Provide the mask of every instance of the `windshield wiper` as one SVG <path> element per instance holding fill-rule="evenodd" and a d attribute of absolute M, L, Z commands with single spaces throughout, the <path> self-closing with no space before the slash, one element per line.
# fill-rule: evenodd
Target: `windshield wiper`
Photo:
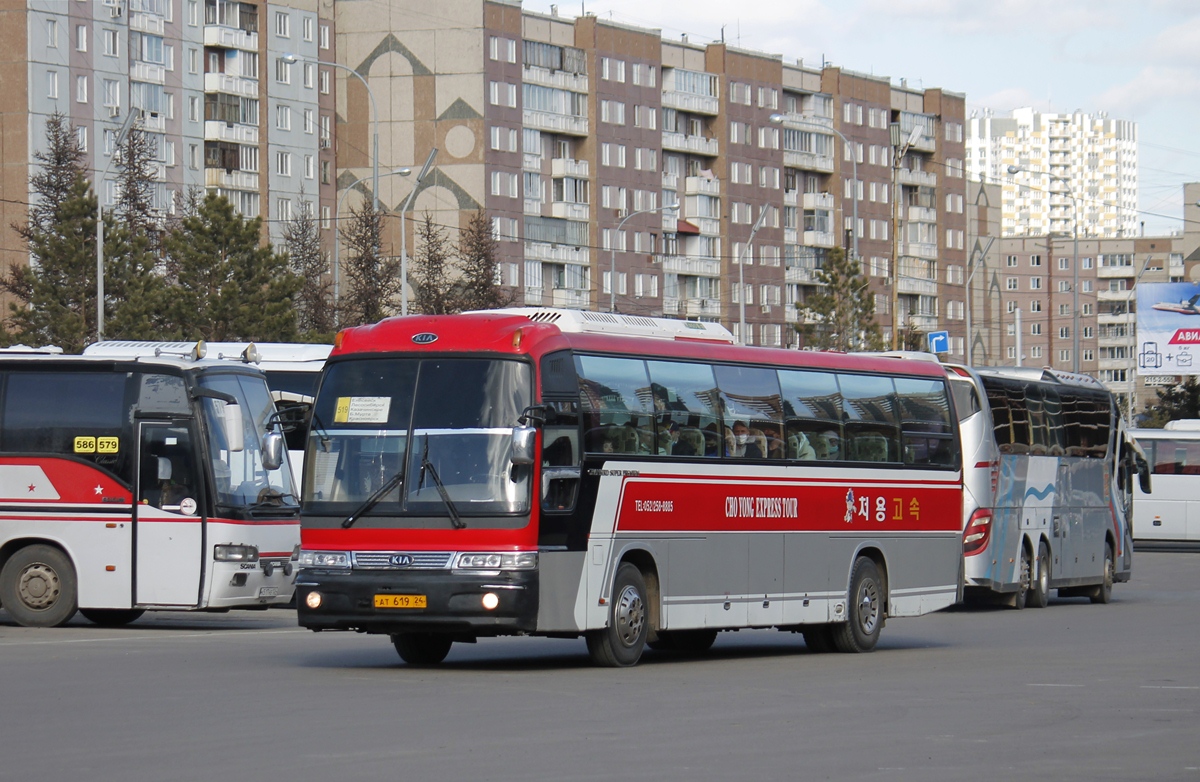
<path fill-rule="evenodd" d="M 373 493 L 354 511 L 340 524 L 342 528 L 349 528 L 364 514 L 374 507 L 388 494 L 402 484 L 405 470 L 403 466 L 398 472 Z"/>
<path fill-rule="evenodd" d="M 427 472 L 432 478 L 438 493 L 447 509 L 452 525 L 455 529 L 464 529 L 467 525 L 463 521 L 446 488 L 435 468 L 428 458 L 428 448 L 429 436 L 425 435 L 419 478 L 417 489 L 421 489 Z"/>
<path fill-rule="evenodd" d="M 314 409 L 311 416 L 311 421 L 320 440 L 322 451 L 328 453 L 331 439 Z"/>

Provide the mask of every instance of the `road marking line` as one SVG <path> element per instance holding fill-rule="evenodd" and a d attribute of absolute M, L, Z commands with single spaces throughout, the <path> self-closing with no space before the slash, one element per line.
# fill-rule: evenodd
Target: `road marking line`
<path fill-rule="evenodd" d="M 1141 685 L 1140 689 L 1150 689 L 1173 690 L 1200 690 L 1200 686 L 1176 686 L 1154 685 Z"/>
<path fill-rule="evenodd" d="M 134 640 L 153 640 L 160 639 L 167 640 L 187 638 L 199 638 L 217 636 L 228 636 L 234 634 L 239 636 L 256 635 L 293 634 L 310 632 L 305 629 L 279 629 L 275 630 L 216 630 L 196 633 L 176 634 L 145 634 L 98 638 L 84 638 L 26 641 L 20 640 L 0 641 L 0 647 L 10 647 L 67 644 L 98 643 L 118 641 L 123 642 Z"/>
<path fill-rule="evenodd" d="M 1086 686 L 1081 684 L 1068 684 L 1046 683 L 1027 683 L 1026 686 L 1037 687 L 1069 688 L 1082 688 Z"/>

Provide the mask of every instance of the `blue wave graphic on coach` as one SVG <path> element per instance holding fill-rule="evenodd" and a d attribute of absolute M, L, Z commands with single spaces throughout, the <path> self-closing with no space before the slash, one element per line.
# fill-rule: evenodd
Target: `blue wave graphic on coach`
<path fill-rule="evenodd" d="M 1030 498 L 1031 496 L 1039 500 L 1043 500 L 1056 490 L 1055 485 L 1052 483 L 1047 485 L 1044 489 L 1027 488 L 1024 497 L 1026 499 Z"/>

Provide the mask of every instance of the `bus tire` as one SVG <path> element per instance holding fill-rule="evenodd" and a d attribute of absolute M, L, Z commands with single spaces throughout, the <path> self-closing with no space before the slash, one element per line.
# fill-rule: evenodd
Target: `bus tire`
<path fill-rule="evenodd" d="M 838 651 L 846 653 L 862 653 L 871 651 L 875 647 L 883 624 L 886 598 L 878 569 L 874 561 L 867 557 L 861 556 L 856 559 L 851 573 L 847 621 L 831 626 L 833 644 Z"/>
<path fill-rule="evenodd" d="M 1043 608 L 1047 606 L 1049 597 L 1050 563 L 1049 550 L 1045 541 L 1041 541 L 1038 546 L 1037 573 L 1031 584 L 1026 600 L 1028 607 Z"/>
<path fill-rule="evenodd" d="M 452 636 L 446 634 L 428 633 L 398 633 L 391 636 L 392 642 L 401 659 L 407 664 L 417 666 L 430 666 L 439 664 L 447 657 L 453 642 Z"/>
<path fill-rule="evenodd" d="M 77 608 L 77 580 L 75 570 L 69 558 L 60 550 L 51 546 L 39 544 L 24 547 L 13 554 L 0 572 L 0 603 L 20 625 L 31 627 L 58 627 L 64 625 L 75 615 Z"/>
<path fill-rule="evenodd" d="M 702 654 L 711 648 L 717 636 L 717 630 L 695 629 L 693 630 L 659 631 L 657 640 L 653 642 L 648 642 L 647 646 L 656 651 L 665 651 L 686 654 Z"/>
<path fill-rule="evenodd" d="M 104 627 L 115 627 L 124 626 L 138 619 L 145 613 L 144 609 L 79 609 L 80 614 L 85 618 L 95 624 Z"/>
<path fill-rule="evenodd" d="M 833 638 L 832 626 L 827 624 L 806 625 L 802 632 L 805 644 L 811 654 L 826 654 L 835 650 Z"/>
<path fill-rule="evenodd" d="M 1018 577 L 1018 590 L 1012 595 L 1010 606 L 1017 610 L 1025 608 L 1032 580 L 1033 562 L 1032 551 L 1027 543 L 1022 545 L 1021 562 Z"/>
<path fill-rule="evenodd" d="M 1094 588 L 1089 596 L 1092 603 L 1107 604 L 1111 602 L 1114 574 L 1114 553 L 1111 543 L 1106 541 L 1105 546 L 1102 582 Z"/>
<path fill-rule="evenodd" d="M 645 647 L 648 633 L 646 588 L 644 579 L 639 569 L 627 561 L 618 568 L 612 589 L 608 625 L 604 629 L 589 631 L 586 635 L 586 643 L 591 658 L 595 664 L 604 667 L 627 667 L 635 665 L 639 660 Z"/>

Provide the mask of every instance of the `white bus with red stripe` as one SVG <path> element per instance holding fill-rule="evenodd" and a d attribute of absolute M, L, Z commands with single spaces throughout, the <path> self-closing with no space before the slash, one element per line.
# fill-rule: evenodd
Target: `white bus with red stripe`
<path fill-rule="evenodd" d="M 723 629 L 772 628 L 801 633 L 812 650 L 871 651 L 887 618 L 923 614 L 954 604 L 960 592 L 962 481 L 957 426 L 945 372 L 940 365 L 883 358 L 734 346 L 727 330 L 711 324 L 596 313 L 528 309 L 439 317 L 397 318 L 341 332 L 321 377 L 306 453 L 297 602 L 300 625 L 316 630 L 350 630 L 388 635 L 406 662 L 429 665 L 443 660 L 455 641 L 516 634 L 584 638 L 595 662 L 612 666 L 635 665 L 645 647 L 703 652 Z"/>
<path fill-rule="evenodd" d="M 293 592 L 292 556 L 299 541 L 298 506 L 263 373 L 237 364 L 172 357 L 130 359 L 3 355 L 0 359 L 0 606 L 17 624 L 59 627 L 79 612 L 103 626 L 129 623 L 148 610 L 223 610 L 288 604 Z"/>

